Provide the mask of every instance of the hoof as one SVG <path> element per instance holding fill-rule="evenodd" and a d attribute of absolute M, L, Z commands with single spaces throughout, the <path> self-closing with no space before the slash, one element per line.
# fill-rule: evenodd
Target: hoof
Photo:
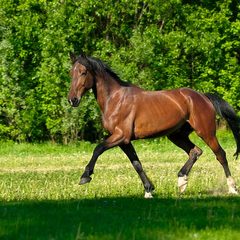
<path fill-rule="evenodd" d="M 90 182 L 92 179 L 91 177 L 82 177 L 80 180 L 79 184 L 82 185 Z"/>
<path fill-rule="evenodd" d="M 145 192 L 144 198 L 147 199 L 153 198 L 152 193 L 150 192 Z"/>
<path fill-rule="evenodd" d="M 238 193 L 236 185 L 234 179 L 232 177 L 228 177 L 227 180 L 227 184 L 229 188 L 229 192 L 227 193 L 232 194 L 233 194 L 237 195 Z"/>
<path fill-rule="evenodd" d="M 229 192 L 227 193 L 237 195 L 239 194 L 236 188 L 229 188 Z"/>
<path fill-rule="evenodd" d="M 180 194 L 181 194 L 186 190 L 187 184 L 188 183 L 187 176 L 185 175 L 182 177 L 178 177 L 178 186 Z"/>

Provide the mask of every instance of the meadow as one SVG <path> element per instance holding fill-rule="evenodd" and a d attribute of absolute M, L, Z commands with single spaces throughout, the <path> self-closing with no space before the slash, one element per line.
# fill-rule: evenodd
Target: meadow
<path fill-rule="evenodd" d="M 95 145 L 87 142 L 80 142 L 76 144 L 62 145 L 48 143 L 34 144 L 7 142 L 0 142 L 0 239 L 35 239 L 77 239 L 100 239 L 104 240 L 121 239 L 155 239 L 215 239 L 239 239 L 240 233 L 240 197 L 228 195 L 226 181 L 222 168 L 206 145 L 193 135 L 194 140 L 205 152 L 194 166 L 190 175 L 188 188 L 183 195 L 179 195 L 177 188 L 177 174 L 187 158 L 184 152 L 176 147 L 166 139 L 144 140 L 133 142 L 144 169 L 155 186 L 154 199 L 143 199 L 144 193 L 141 182 L 129 161 L 118 148 L 112 149 L 102 155 L 97 162 L 94 175 L 91 183 L 82 186 L 78 185 L 81 174 L 90 157 Z M 218 133 L 221 144 L 227 152 L 230 168 L 238 186 L 240 183 L 240 162 L 234 159 L 235 143 L 231 134 L 225 130 Z"/>

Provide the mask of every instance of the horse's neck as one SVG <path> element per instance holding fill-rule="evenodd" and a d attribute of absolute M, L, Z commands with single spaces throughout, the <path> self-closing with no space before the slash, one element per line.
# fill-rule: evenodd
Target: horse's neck
<path fill-rule="evenodd" d="M 106 105 L 108 100 L 114 93 L 115 92 L 121 88 L 120 84 L 115 80 L 111 77 L 99 77 L 97 78 L 96 79 L 96 87 L 95 91 L 96 93 L 95 95 L 98 103 L 102 112 L 104 112 Z"/>

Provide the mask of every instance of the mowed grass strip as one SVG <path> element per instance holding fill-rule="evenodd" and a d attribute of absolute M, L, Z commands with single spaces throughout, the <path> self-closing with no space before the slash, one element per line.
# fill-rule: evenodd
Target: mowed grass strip
<path fill-rule="evenodd" d="M 7 239 L 238 239 L 240 232 L 240 198 L 236 196 L 228 196 L 227 191 L 226 180 L 222 168 L 208 148 L 193 134 L 194 141 L 203 149 L 204 153 L 193 168 L 189 178 L 189 183 L 186 193 L 180 196 L 177 190 L 177 173 L 188 157 L 182 151 L 170 143 L 167 139 L 138 141 L 134 144 L 146 172 L 156 187 L 154 199 L 143 199 L 144 192 L 141 182 L 129 161 L 119 149 L 113 149 L 104 153 L 97 162 L 92 182 L 83 186 L 77 185 L 84 168 L 91 156 L 94 145 L 82 142 L 75 145 L 64 146 L 51 144 L 24 144 L 2 143 L 0 151 L 0 239 Z M 235 150 L 235 143 L 230 133 L 220 130 L 219 139 L 227 154 L 231 170 L 236 181 L 240 186 L 240 164 L 232 156 Z"/>

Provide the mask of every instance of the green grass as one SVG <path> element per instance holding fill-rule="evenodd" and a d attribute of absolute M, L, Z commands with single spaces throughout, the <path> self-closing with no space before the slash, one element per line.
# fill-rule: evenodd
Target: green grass
<path fill-rule="evenodd" d="M 145 170 L 156 187 L 154 199 L 143 199 L 144 191 L 139 179 L 128 160 L 119 149 L 112 149 L 102 155 L 97 162 L 92 182 L 83 186 L 78 185 L 79 179 L 91 155 L 94 145 L 82 142 L 75 145 L 64 146 L 47 143 L 43 144 L 17 144 L 10 142 L 0 144 L 0 239 L 103 239 L 175 239 L 238 239 L 240 232 L 240 198 L 236 196 L 228 196 L 226 182 L 223 170 L 209 149 L 193 134 L 194 141 L 203 149 L 204 153 L 193 168 L 189 178 L 189 183 L 186 193 L 180 196 L 177 191 L 177 173 L 186 160 L 186 155 L 166 139 L 138 141 L 134 143 Z M 235 144 L 231 135 L 225 131 L 219 131 L 219 140 L 227 153 L 230 167 L 237 183 L 240 184 L 240 164 L 232 156 L 235 150 Z"/>

